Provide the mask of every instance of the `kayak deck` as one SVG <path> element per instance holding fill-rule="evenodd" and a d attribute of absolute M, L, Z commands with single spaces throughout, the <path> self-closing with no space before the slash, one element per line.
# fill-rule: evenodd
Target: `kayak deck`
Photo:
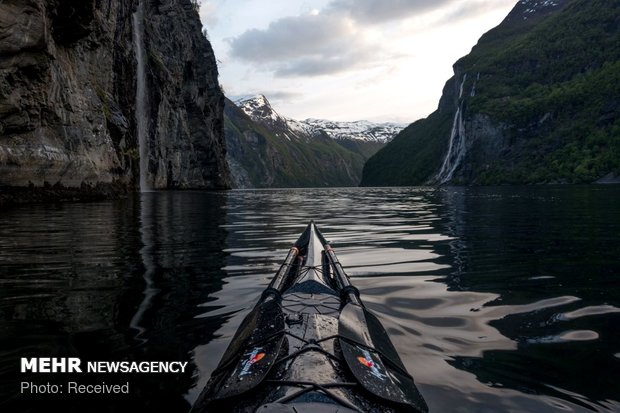
<path fill-rule="evenodd" d="M 379 321 L 363 307 L 356 289 L 351 285 L 335 255 L 316 227 L 311 223 L 291 249 L 284 263 L 257 304 L 244 320 L 207 385 L 194 405 L 192 412 L 220 411 L 241 412 L 314 412 L 394 412 L 398 411 L 427 412 L 426 406 Z"/>

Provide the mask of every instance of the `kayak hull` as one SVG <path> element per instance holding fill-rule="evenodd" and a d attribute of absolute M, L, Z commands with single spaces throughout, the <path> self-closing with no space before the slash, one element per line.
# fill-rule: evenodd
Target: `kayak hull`
<path fill-rule="evenodd" d="M 352 285 L 330 247 L 312 222 L 291 249 L 282 266 L 254 308 L 245 318 L 207 385 L 192 408 L 192 412 L 309 412 L 317 413 L 340 412 L 427 412 L 427 407 L 379 320 L 362 305 L 356 289 Z"/>

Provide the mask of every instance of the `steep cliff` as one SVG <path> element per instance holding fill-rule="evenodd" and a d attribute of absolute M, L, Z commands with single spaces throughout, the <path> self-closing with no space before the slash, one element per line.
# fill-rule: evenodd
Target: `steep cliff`
<path fill-rule="evenodd" d="M 154 188 L 220 188 L 228 185 L 223 138 L 223 97 L 217 81 L 217 68 L 211 47 L 202 34 L 198 15 L 190 0 L 169 0 L 145 1 L 141 6 L 137 0 L 100 1 L 90 0 L 4 0 L 0 5 L 0 185 L 5 194 L 8 188 L 53 186 L 111 193 L 138 189 L 140 180 L 140 152 L 137 129 L 144 130 L 145 185 Z M 143 97 L 137 93 L 140 55 L 143 59 Z M 141 129 L 136 112 L 138 98 L 143 99 L 143 111 L 146 117 Z"/>
<path fill-rule="evenodd" d="M 467 184 L 531 183 L 583 183 L 620 175 L 620 2 L 600 0 L 521 0 L 500 25 L 483 36 L 469 54 L 454 64 L 454 76 L 446 84 L 437 110 L 428 117 L 412 124 L 365 164 L 362 185 Z"/>
<path fill-rule="evenodd" d="M 159 0 L 146 3 L 144 19 L 145 43 L 147 65 L 148 117 L 151 121 L 149 129 L 147 184 L 157 188 L 222 188 L 228 186 L 228 173 L 226 165 L 223 126 L 224 97 L 219 86 L 216 60 L 210 44 L 202 34 L 202 27 L 196 10 L 189 0 Z"/>

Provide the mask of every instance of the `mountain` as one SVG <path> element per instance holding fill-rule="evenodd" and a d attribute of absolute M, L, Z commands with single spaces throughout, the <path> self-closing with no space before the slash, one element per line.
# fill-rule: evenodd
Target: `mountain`
<path fill-rule="evenodd" d="M 314 119 L 299 121 L 285 117 L 277 113 L 265 96 L 259 95 L 239 100 L 235 103 L 227 99 L 225 111 L 225 133 L 227 145 L 227 159 L 235 187 L 313 187 L 336 186 L 358 186 L 364 162 L 396 134 L 403 127 L 396 124 L 378 124 L 365 121 L 351 122 L 336 122 Z"/>
<path fill-rule="evenodd" d="M 310 118 L 300 122 L 307 131 L 312 135 L 316 135 L 325 133 L 344 147 L 360 154 L 366 159 L 373 155 L 390 141 L 403 129 L 405 125 L 394 123 L 375 123 L 363 120 L 351 122 L 339 122 L 320 119 L 314 119 Z"/>
<path fill-rule="evenodd" d="M 612 179 L 620 175 L 620 30 L 620 2 L 608 0 L 523 0 L 518 2 L 502 23 L 484 35 L 470 53 L 454 64 L 454 76 L 446 84 L 437 110 L 427 117 L 408 126 L 389 144 L 368 160 L 364 168 L 362 185 L 470 184 L 583 183 Z"/>
<path fill-rule="evenodd" d="M 237 106 L 243 110 L 246 114 L 256 121 L 282 125 L 288 124 L 288 127 L 311 135 L 320 133 L 322 131 L 326 133 L 334 139 L 341 140 L 345 140 L 349 139 L 370 142 L 386 143 L 392 139 L 395 135 L 403 129 L 403 125 L 396 123 L 375 123 L 363 120 L 351 122 L 342 122 L 311 118 L 301 121 L 281 116 L 273 109 L 270 103 L 264 95 L 256 95 L 249 97 L 241 98 L 235 102 Z"/>
<path fill-rule="evenodd" d="M 351 122 L 341 122 L 310 118 L 302 121 L 310 130 L 322 130 L 335 139 L 350 139 L 371 142 L 375 142 L 386 143 L 393 139 L 394 136 L 404 128 L 404 125 L 393 123 L 375 123 L 363 120 Z"/>
<path fill-rule="evenodd" d="M 0 151 L 0 198 L 4 199 L 25 189 L 35 198 L 37 190 L 70 189 L 79 197 L 80 192 L 105 195 L 138 189 L 140 179 L 140 157 L 143 162 L 143 180 L 152 188 L 221 188 L 229 186 L 223 137 L 223 116 L 224 98 L 219 86 L 216 62 L 211 46 L 201 31 L 202 27 L 196 8 L 191 0 L 169 0 L 163 3 L 132 0 L 102 1 L 42 0 L 7 0 L 0 3 Z M 141 151 L 138 139 L 140 134 L 144 137 Z"/>

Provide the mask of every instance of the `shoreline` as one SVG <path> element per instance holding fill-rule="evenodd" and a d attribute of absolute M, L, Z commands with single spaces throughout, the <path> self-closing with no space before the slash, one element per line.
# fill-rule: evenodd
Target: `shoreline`
<path fill-rule="evenodd" d="M 32 185 L 28 187 L 0 186 L 0 209 L 18 205 L 47 203 L 68 202 L 90 202 L 124 198 L 131 192 L 126 186 L 116 183 L 99 183 L 93 186 L 85 184 L 79 187 L 66 187 L 60 184 L 50 185 L 49 184 L 39 187 Z"/>

